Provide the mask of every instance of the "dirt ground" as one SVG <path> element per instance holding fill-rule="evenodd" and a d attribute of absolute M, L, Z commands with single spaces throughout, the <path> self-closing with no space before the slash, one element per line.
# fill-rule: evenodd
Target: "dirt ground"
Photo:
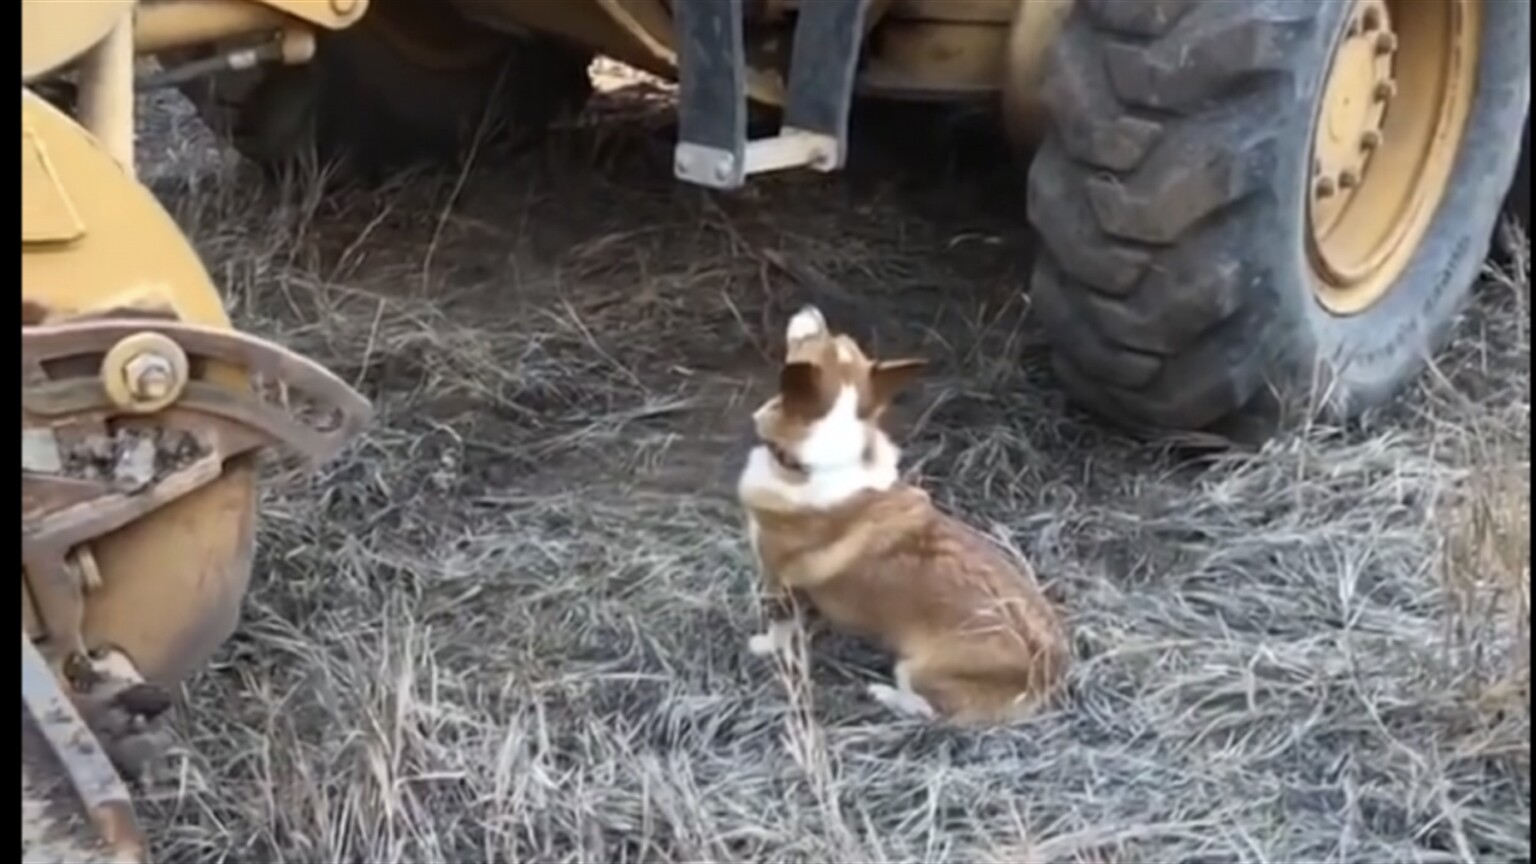
<path fill-rule="evenodd" d="M 323 361 L 374 400 L 380 415 L 363 439 L 318 478 L 266 493 L 257 568 L 241 631 L 189 689 L 176 723 L 185 748 L 141 803 L 162 862 L 924 861 L 929 862 L 1530 861 L 1528 259 L 1489 275 L 1453 346 L 1400 403 L 1348 430 L 1314 424 L 1254 452 L 1133 441 L 1069 406 L 1052 376 L 1028 297 L 1023 175 L 957 121 L 871 121 L 848 174 L 767 178 L 730 197 L 675 184 L 664 96 L 641 84 L 600 97 L 591 115 L 524 158 L 455 175 L 402 177 L 381 192 L 320 192 L 313 182 L 269 188 L 212 143 L 182 102 L 159 102 L 146 119 L 145 176 L 201 249 L 241 325 Z M 1069 615 L 1078 659 L 1061 706 L 1009 731 L 957 734 L 886 715 L 863 691 L 890 670 L 879 654 L 847 638 L 817 637 L 808 673 L 784 672 L 744 651 L 757 622 L 751 565 L 732 491 L 785 317 L 808 300 L 884 354 L 920 352 L 936 366 L 903 403 L 904 466 L 944 504 L 1030 556 Z"/>

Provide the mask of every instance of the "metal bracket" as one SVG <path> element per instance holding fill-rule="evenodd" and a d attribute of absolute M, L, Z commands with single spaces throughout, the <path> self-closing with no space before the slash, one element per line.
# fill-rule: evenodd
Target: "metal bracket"
<path fill-rule="evenodd" d="M 840 169 L 846 160 L 848 121 L 869 0 L 820 0 L 800 4 L 795 25 L 786 102 L 779 135 L 748 142 L 744 18 L 744 0 L 674 0 L 673 9 L 679 46 L 679 140 L 675 152 L 675 176 L 684 181 L 718 189 L 740 189 L 748 175 L 800 167 L 826 172 Z"/>
<path fill-rule="evenodd" d="M 23 782 L 26 787 L 29 773 L 36 774 L 34 782 L 42 779 L 43 771 L 29 772 L 29 763 L 53 761 L 67 779 L 112 861 L 146 862 L 146 840 L 135 815 L 128 790 L 100 742 L 60 684 L 53 671 L 24 631 L 21 640 L 21 680 L 23 715 Z M 28 748 L 28 731 L 33 732 L 33 748 Z M 24 798 L 23 821 L 27 823 L 27 803 Z M 36 752 L 40 746 L 48 753 Z"/>

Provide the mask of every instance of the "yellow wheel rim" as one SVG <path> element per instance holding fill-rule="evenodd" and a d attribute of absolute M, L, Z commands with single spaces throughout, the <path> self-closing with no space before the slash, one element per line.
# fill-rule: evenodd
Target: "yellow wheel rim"
<path fill-rule="evenodd" d="M 1385 297 L 1404 271 L 1431 224 L 1451 178 L 1477 86 L 1478 45 L 1483 21 L 1481 0 L 1355 0 L 1333 57 L 1315 124 L 1308 203 L 1308 249 L 1312 287 L 1320 303 L 1333 314 L 1348 315 L 1364 311 Z"/>

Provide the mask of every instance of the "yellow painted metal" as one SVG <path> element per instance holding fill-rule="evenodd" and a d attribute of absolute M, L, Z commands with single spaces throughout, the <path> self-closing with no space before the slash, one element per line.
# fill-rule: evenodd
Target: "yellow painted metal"
<path fill-rule="evenodd" d="M 1460 149 L 1477 86 L 1478 47 L 1484 20 L 1482 0 L 1356 0 L 1332 62 L 1315 123 L 1308 215 L 1310 227 L 1308 249 L 1314 292 L 1323 306 L 1338 316 L 1360 313 L 1386 296 L 1406 267 L 1428 229 L 1447 188 Z"/>
<path fill-rule="evenodd" d="M 22 89 L 23 184 L 22 307 L 51 320 L 118 309 L 141 309 L 165 312 L 187 322 L 222 328 L 231 327 L 218 293 L 192 247 L 150 192 L 126 175 L 90 135 L 43 99 Z M 88 646 L 117 646 L 150 680 L 173 681 L 197 666 L 232 632 L 248 579 L 253 546 L 256 493 L 254 466 L 238 459 L 226 466 L 223 478 L 92 544 L 103 584 L 87 596 L 84 631 Z M 242 370 L 210 364 L 202 377 L 237 389 L 248 386 Z M 52 231 L 28 229 L 28 213 L 74 213 L 73 221 L 56 219 Z"/>
<path fill-rule="evenodd" d="M 665 78 L 677 77 L 677 53 L 669 4 L 663 0 L 499 0 L 444 0 L 469 22 L 497 31 L 551 35 L 584 47 L 634 67 Z M 766 104 L 783 104 L 785 82 L 777 69 L 751 66 L 747 71 L 748 96 Z M 375 11 L 399 3 L 403 0 L 376 0 Z M 891 0 L 876 0 L 876 8 L 885 6 Z"/>
<path fill-rule="evenodd" d="M 556 3 L 537 0 L 442 0 L 466 21 L 496 32 L 550 35 L 592 50 L 634 67 L 662 77 L 674 77 L 675 69 L 665 48 L 671 44 L 670 17 L 661 0 L 625 0 L 618 9 L 600 4 L 597 0 L 572 0 Z M 393 3 L 399 0 L 376 0 L 376 7 Z"/>
<path fill-rule="evenodd" d="M 1009 30 L 1001 84 L 1001 114 L 1009 140 L 1016 145 L 1035 144 L 1044 129 L 1048 119 L 1042 95 L 1048 52 L 1057 39 L 1074 4 L 1074 0 L 1017 0 L 1014 17 Z"/>
<path fill-rule="evenodd" d="M 172 405 L 184 391 L 190 375 L 190 363 L 184 349 L 173 340 L 159 333 L 145 332 L 132 335 L 116 343 L 101 360 L 100 377 L 103 388 L 115 407 L 129 413 L 148 414 L 160 411 Z"/>
<path fill-rule="evenodd" d="M 871 42 L 868 59 L 859 77 L 860 91 L 876 95 L 941 99 L 995 93 L 1004 77 L 1009 20 L 1013 17 L 1018 0 L 894 0 L 881 23 L 879 38 Z"/>
<path fill-rule="evenodd" d="M 84 233 L 85 227 L 77 209 L 66 193 L 58 176 L 58 168 L 36 131 L 24 119 L 22 133 L 22 169 L 21 173 L 22 229 L 22 244 L 66 243 L 79 239 Z"/>
<path fill-rule="evenodd" d="M 369 11 L 374 0 L 220 0 L 220 2 L 250 2 L 267 6 L 303 22 L 328 30 L 340 30 L 351 26 L 363 18 Z"/>
<path fill-rule="evenodd" d="M 149 53 L 204 44 L 228 37 L 277 29 L 297 23 L 327 30 L 340 30 L 359 22 L 369 10 L 371 0 L 169 0 L 140 4 L 133 0 L 90 0 L 86 2 L 61 2 L 57 0 L 22 0 L 22 76 L 24 83 L 56 71 L 84 55 L 107 36 L 119 22 L 133 19 L 133 46 L 136 53 Z"/>
<path fill-rule="evenodd" d="M 144 5 L 137 10 L 134 21 L 134 46 L 139 54 L 152 54 L 168 50 L 201 46 L 236 36 L 275 31 L 296 22 L 277 6 L 256 2 L 234 2 L 230 0 L 178 0 Z"/>
<path fill-rule="evenodd" d="M 670 10 L 658 0 L 596 0 L 597 4 L 622 30 L 627 36 L 657 62 L 665 65 L 675 75 L 678 57 Z M 753 67 L 746 69 L 746 87 L 749 97 L 767 104 L 781 105 L 785 97 L 785 83 L 782 76 L 777 70 Z"/>
<path fill-rule="evenodd" d="M 134 142 L 135 132 L 134 111 L 135 103 L 133 86 L 134 58 L 132 23 L 129 18 L 119 20 L 83 57 L 80 65 L 78 110 L 82 124 L 96 137 L 106 151 L 129 177 L 135 176 Z"/>
<path fill-rule="evenodd" d="M 56 0 L 22 0 L 21 28 L 22 80 L 26 82 L 55 71 L 82 55 L 106 36 L 116 24 L 128 18 L 134 8 L 135 0 L 92 0 L 88 2 L 60 2 Z"/>

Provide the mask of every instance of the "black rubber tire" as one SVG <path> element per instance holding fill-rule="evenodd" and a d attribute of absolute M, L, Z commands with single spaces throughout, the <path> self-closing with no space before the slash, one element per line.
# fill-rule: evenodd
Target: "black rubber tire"
<path fill-rule="evenodd" d="M 534 143 L 561 113 L 578 111 L 592 91 L 587 69 L 592 56 L 552 40 L 505 37 L 505 47 L 481 65 L 451 72 L 422 67 L 401 54 L 366 18 L 346 30 L 321 35 L 313 62 L 300 66 L 267 68 L 200 79 L 182 89 L 206 124 L 247 158 L 271 169 L 314 157 L 371 175 L 421 162 L 454 162 L 467 152 L 467 142 L 481 128 L 489 141 L 515 147 Z"/>
<path fill-rule="evenodd" d="M 1507 205 L 1510 212 L 1529 233 L 1530 221 L 1530 196 L 1531 192 L 1529 136 L 1530 127 L 1528 117 L 1522 135 L 1521 150 L 1515 179 L 1511 188 Z"/>
<path fill-rule="evenodd" d="M 1054 122 L 1029 172 L 1028 211 L 1043 243 L 1033 278 L 1032 302 L 1050 337 L 1057 376 L 1075 400 L 1104 417 L 1143 431 L 1205 429 L 1275 402 L 1262 394 L 1301 395 L 1326 371 L 1331 413 L 1345 418 L 1392 397 L 1442 343 L 1479 273 L 1514 173 L 1530 96 L 1530 4 L 1525 0 L 1486 2 L 1479 91 L 1446 197 L 1413 261 L 1388 296 L 1360 315 L 1335 317 L 1317 303 L 1309 286 L 1304 231 L 1312 122 L 1333 47 L 1344 27 L 1350 3 L 1299 0 L 1078 0 L 1051 57 L 1045 95 Z"/>

